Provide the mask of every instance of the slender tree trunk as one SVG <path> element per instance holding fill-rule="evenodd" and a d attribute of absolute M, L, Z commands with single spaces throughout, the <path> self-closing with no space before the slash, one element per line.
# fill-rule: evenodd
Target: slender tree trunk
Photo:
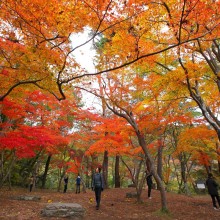
<path fill-rule="evenodd" d="M 12 188 L 11 181 L 11 173 L 10 171 L 8 178 L 9 190 L 13 189 Z"/>
<path fill-rule="evenodd" d="M 207 174 L 211 173 L 211 167 L 207 165 L 204 165 L 204 166 L 206 170 Z"/>
<path fill-rule="evenodd" d="M 30 177 L 31 176 L 36 172 L 35 167 L 36 164 L 38 160 L 41 155 L 42 151 L 38 152 L 34 158 L 32 158 L 29 160 L 27 162 L 19 171 L 19 175 L 22 176 L 22 177 L 24 180 L 22 184 L 24 185 L 22 186 L 26 186 L 27 181 Z"/>
<path fill-rule="evenodd" d="M 136 172 L 132 172 L 132 170 L 126 163 L 121 156 L 121 159 L 122 163 L 126 166 L 131 176 L 132 180 L 133 184 L 134 183 L 137 195 L 137 201 L 138 203 L 142 202 L 141 200 L 141 196 L 142 192 L 146 177 L 145 172 L 141 172 L 143 163 L 144 161 L 142 160 L 138 161 L 138 165 L 137 170 L 134 171 Z M 140 178 L 141 173 L 142 175 Z"/>
<path fill-rule="evenodd" d="M 182 153 L 179 158 L 180 158 L 181 175 L 182 180 L 182 184 L 183 186 L 181 190 L 183 193 L 188 194 L 187 178 L 186 173 L 186 162 L 185 158 L 184 153 Z"/>
<path fill-rule="evenodd" d="M 11 171 L 16 161 L 15 151 L 12 152 L 12 157 L 7 170 L 5 175 L 4 172 L 4 166 L 3 169 L 2 178 L 0 180 L 0 189 L 4 184 L 7 179 L 8 179 L 11 174 Z"/>
<path fill-rule="evenodd" d="M 1 167 L 0 180 L 2 180 L 4 176 L 4 150 L 2 150 L 1 153 L 1 159 L 0 163 Z"/>
<path fill-rule="evenodd" d="M 82 192 L 86 193 L 86 182 L 84 180 L 83 175 L 80 174 L 81 178 Z"/>
<path fill-rule="evenodd" d="M 143 202 L 141 200 L 141 196 L 144 182 L 145 178 L 145 172 L 142 172 L 142 177 L 140 178 L 141 171 L 142 167 L 144 161 L 142 160 L 141 160 L 138 165 L 138 167 L 135 174 L 135 184 L 137 195 L 137 202 L 139 203 Z"/>
<path fill-rule="evenodd" d="M 108 188 L 108 151 L 105 150 L 104 155 L 102 169 L 103 167 L 103 174 L 104 184 L 105 188 Z"/>
<path fill-rule="evenodd" d="M 125 165 L 129 172 L 132 180 L 133 184 L 136 185 L 135 180 L 134 174 L 133 173 L 131 169 L 126 163 L 121 156 L 121 160 L 124 165 Z"/>
<path fill-rule="evenodd" d="M 89 171 L 90 173 L 89 168 L 89 158 L 87 155 L 86 160 L 86 174 L 87 172 L 86 179 L 86 187 L 89 188 L 90 188 L 90 175 Z"/>
<path fill-rule="evenodd" d="M 66 169 L 64 168 L 62 169 L 61 167 L 58 171 L 58 176 L 59 178 L 57 190 L 59 193 L 61 191 L 62 181 L 66 172 Z"/>
<path fill-rule="evenodd" d="M 141 146 L 145 154 L 147 160 L 148 160 L 151 167 L 151 171 L 156 182 L 158 187 L 159 187 L 161 198 L 161 204 L 163 213 L 168 211 L 167 207 L 167 203 L 166 194 L 165 188 L 161 179 L 157 173 L 154 167 L 154 162 L 152 157 L 151 156 L 149 151 L 148 151 L 146 143 L 144 137 L 139 131 L 140 130 L 136 130 L 136 132 L 140 146 Z"/>
<path fill-rule="evenodd" d="M 120 184 L 121 186 L 120 181 L 120 174 L 119 169 L 120 157 L 117 155 L 115 159 L 115 188 L 120 188 Z"/>
<path fill-rule="evenodd" d="M 218 171 L 220 175 L 220 144 L 219 140 L 216 144 L 216 149 L 218 161 Z"/>
<path fill-rule="evenodd" d="M 50 163 L 52 155 L 50 153 L 47 158 L 47 159 L 44 172 L 42 180 L 42 189 L 44 189 L 46 184 L 47 175 L 49 168 Z"/>
<path fill-rule="evenodd" d="M 161 180 L 163 179 L 162 171 L 163 163 L 162 158 L 163 152 L 163 148 L 161 138 L 158 142 L 157 161 L 157 173 Z M 157 189 L 159 189 L 159 186 L 157 186 Z"/>
<path fill-rule="evenodd" d="M 111 186 L 108 187 L 114 188 L 115 186 L 115 166 L 116 160 L 115 162 L 116 158 L 115 160 L 116 157 L 112 157 L 111 168 L 111 174 L 110 174 L 112 177 Z"/>
<path fill-rule="evenodd" d="M 102 167 L 103 171 L 104 187 L 107 188 L 108 188 L 108 152 L 106 149 L 104 153 L 103 163 Z M 98 81 L 99 85 L 100 93 L 103 97 L 104 92 L 102 84 L 101 76 L 99 76 L 101 75 L 97 76 Z M 102 112 L 104 118 L 106 114 L 106 104 L 104 99 L 102 97 L 101 101 L 102 99 Z M 109 134 L 107 133 L 109 132 L 105 132 L 105 135 Z"/>

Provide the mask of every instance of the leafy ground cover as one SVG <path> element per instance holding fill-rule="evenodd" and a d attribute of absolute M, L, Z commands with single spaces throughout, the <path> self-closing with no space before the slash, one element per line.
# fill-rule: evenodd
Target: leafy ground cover
<path fill-rule="evenodd" d="M 29 219 L 35 220 L 40 219 L 49 219 L 41 216 L 41 211 L 48 203 L 55 202 L 80 203 L 86 210 L 85 220 L 91 220 L 126 219 L 124 220 L 132 219 L 136 219 L 140 220 L 144 219 L 159 220 L 163 219 L 168 220 L 192 220 L 214 220 L 220 219 L 220 210 L 215 210 L 212 208 L 210 196 L 206 195 L 195 196 L 191 197 L 172 193 L 167 193 L 168 206 L 170 213 L 166 215 L 160 213 L 160 198 L 159 191 L 154 190 L 152 194 L 152 200 L 147 199 L 147 191 L 145 190 L 142 197 L 143 202 L 141 204 L 137 204 L 135 198 L 126 198 L 126 192 L 135 192 L 131 187 L 126 189 L 109 189 L 103 191 L 100 210 L 95 210 L 94 193 L 90 189 L 85 193 L 76 194 L 70 190 L 66 194 L 49 190 L 43 190 L 35 189 L 33 192 L 29 193 L 27 189 L 14 189 L 10 191 L 6 189 L 1 189 L 0 194 L 0 219 L 26 220 Z M 30 201 L 16 200 L 15 198 L 22 195 L 28 195 L 41 196 L 41 200 L 37 201 Z M 50 218 L 51 220 L 60 219 L 62 218 Z"/>

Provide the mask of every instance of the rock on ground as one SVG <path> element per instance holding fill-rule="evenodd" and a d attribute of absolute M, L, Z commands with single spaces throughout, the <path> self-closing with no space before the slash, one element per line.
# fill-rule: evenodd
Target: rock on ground
<path fill-rule="evenodd" d="M 43 209 L 41 213 L 43 216 L 50 217 L 60 217 L 67 218 L 67 217 L 75 220 L 79 220 L 83 219 L 85 214 L 85 210 L 80 204 L 74 203 L 53 203 L 49 204 Z"/>
<path fill-rule="evenodd" d="M 32 201 L 37 201 L 41 199 L 41 197 L 39 196 L 32 196 L 23 195 L 16 197 L 17 200 L 21 200 Z"/>
<path fill-rule="evenodd" d="M 126 193 L 126 198 L 137 198 L 137 193 L 135 192 L 130 192 Z"/>

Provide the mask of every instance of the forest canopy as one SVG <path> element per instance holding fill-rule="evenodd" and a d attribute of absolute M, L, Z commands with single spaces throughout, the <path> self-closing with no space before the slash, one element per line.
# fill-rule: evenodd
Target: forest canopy
<path fill-rule="evenodd" d="M 47 179 L 56 180 L 56 186 L 60 190 L 62 180 L 66 172 L 75 174 L 80 173 L 85 179 L 85 187 L 90 183 L 91 173 L 96 166 L 102 166 L 104 173 L 106 186 L 124 186 L 132 183 L 136 185 L 137 191 L 140 195 L 146 170 L 152 172 L 162 198 L 162 208 L 166 209 L 165 189 L 188 193 L 195 189 L 195 181 L 211 172 L 220 175 L 220 123 L 219 119 L 220 65 L 220 2 L 215 0 L 183 0 L 179 1 L 145 0 L 92 0 L 88 1 L 80 0 L 2 0 L 0 4 L 0 121 L 0 149 L 1 157 L 0 186 L 7 184 L 23 185 L 22 179 L 27 178 L 32 174 L 39 179 L 39 185 L 46 188 Z M 96 54 L 93 58 L 95 71 L 85 69 L 78 60 L 75 52 L 87 44 L 92 44 Z M 98 99 L 101 111 L 96 110 L 95 105 L 87 108 L 82 98 L 85 93 Z M 88 34 L 87 40 L 80 44 L 77 35 L 84 33 Z"/>

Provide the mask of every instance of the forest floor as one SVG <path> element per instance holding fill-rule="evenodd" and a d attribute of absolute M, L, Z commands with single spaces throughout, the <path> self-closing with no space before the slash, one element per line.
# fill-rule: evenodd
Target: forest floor
<path fill-rule="evenodd" d="M 142 220 L 146 219 L 153 220 L 220 220 L 220 210 L 213 210 L 210 195 L 188 196 L 171 193 L 167 193 L 167 201 L 169 212 L 169 214 L 161 214 L 160 210 L 161 206 L 159 191 L 155 190 L 152 191 L 152 199 L 147 199 L 147 190 L 144 190 L 142 196 L 142 203 L 137 204 L 135 197 L 130 199 L 126 198 L 126 193 L 136 191 L 132 188 L 120 189 L 107 189 L 102 192 L 102 196 L 101 205 L 99 210 L 95 210 L 94 192 L 88 189 L 86 193 L 75 194 L 72 190 L 66 193 L 57 192 L 48 190 L 43 190 L 35 189 L 33 192 L 29 193 L 27 189 L 23 189 L 19 188 L 10 190 L 6 189 L 0 189 L 0 219 L 26 220 L 30 219 L 35 220 L 39 219 L 44 220 L 48 219 L 53 220 L 63 218 L 48 218 L 41 216 L 41 211 L 47 204 L 52 202 L 73 203 L 77 203 L 83 206 L 86 210 L 85 220 L 106 220 L 110 219 L 119 220 L 117 219 L 126 220 L 135 219 Z M 36 201 L 32 201 L 16 200 L 15 198 L 22 195 L 40 196 L 42 200 Z"/>

